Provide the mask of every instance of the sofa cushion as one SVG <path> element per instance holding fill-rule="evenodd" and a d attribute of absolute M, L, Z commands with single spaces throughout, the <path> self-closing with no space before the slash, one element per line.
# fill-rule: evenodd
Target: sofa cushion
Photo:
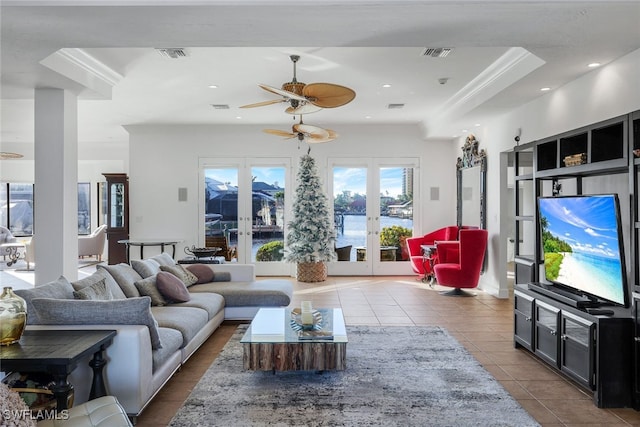
<path fill-rule="evenodd" d="M 85 287 L 79 290 L 74 290 L 73 294 L 75 299 L 86 300 L 110 300 L 114 299 L 110 291 L 106 286 L 105 280 L 101 278 L 101 280 L 91 285 Z"/>
<path fill-rule="evenodd" d="M 293 293 L 293 289 L 292 285 L 289 281 L 276 279 L 263 280 L 250 282 L 227 282 L 219 283 L 215 282 L 204 284 L 193 285 L 189 289 L 190 293 L 205 292 L 218 293 L 224 297 L 225 305 L 234 307 L 255 306 L 259 307 L 268 306 L 289 306 Z"/>
<path fill-rule="evenodd" d="M 156 349 L 162 347 L 158 330 L 158 324 L 150 309 L 150 297 L 144 296 L 118 300 L 105 301 L 41 298 L 35 298 L 32 302 L 39 317 L 40 324 L 61 325 L 146 325 L 149 329 L 152 348 Z"/>
<path fill-rule="evenodd" d="M 214 277 L 214 272 L 208 265 L 202 264 L 191 264 L 184 267 L 189 271 L 197 277 L 197 282 L 194 284 L 198 284 L 212 282 Z"/>
<path fill-rule="evenodd" d="M 177 307 L 172 304 L 167 306 L 161 306 L 151 307 L 151 310 L 160 327 L 166 327 L 175 329 L 181 332 L 183 339 L 181 348 L 187 345 L 206 324 L 208 321 L 208 315 L 206 311 L 199 308 L 191 307 Z"/>
<path fill-rule="evenodd" d="M 168 300 L 172 302 L 186 302 L 190 300 L 190 295 L 185 284 L 177 277 L 169 272 L 161 271 L 156 276 L 156 285 L 159 292 Z"/>
<path fill-rule="evenodd" d="M 62 275 L 58 280 L 28 289 L 17 289 L 13 292 L 25 299 L 27 308 L 27 324 L 41 324 L 37 311 L 31 301 L 36 298 L 74 299 L 73 293 L 74 289 L 70 282 L 65 278 Z"/>
<path fill-rule="evenodd" d="M 114 299 L 122 299 L 126 298 L 126 296 L 114 278 L 104 269 L 97 269 L 94 273 L 80 280 L 75 281 L 71 282 L 73 289 L 77 291 L 87 286 L 89 286 L 103 279 L 104 279 L 105 283 L 110 291 Z"/>
<path fill-rule="evenodd" d="M 139 297 L 140 293 L 135 286 L 136 281 L 143 279 L 129 264 L 123 263 L 119 263 L 121 264 L 109 265 L 98 264 L 97 268 L 105 269 L 116 281 L 127 298 L 135 297 Z"/>
<path fill-rule="evenodd" d="M 182 335 L 177 329 L 158 327 L 159 337 L 162 343 L 162 348 L 152 350 L 152 371 L 155 372 L 157 367 L 161 367 L 172 355 L 182 347 L 183 341 Z"/>
<path fill-rule="evenodd" d="M 169 266 L 176 265 L 176 263 L 172 256 L 165 252 L 162 253 L 149 258 L 155 260 L 159 265 L 163 266 Z"/>
<path fill-rule="evenodd" d="M 151 306 L 162 306 L 168 303 L 158 289 L 156 283 L 156 276 L 154 275 L 141 280 L 135 282 L 135 286 L 139 292 L 143 296 L 149 296 L 151 299 Z"/>
<path fill-rule="evenodd" d="M 172 274 L 179 278 L 187 287 L 192 285 L 198 282 L 198 277 L 190 271 L 181 265 L 179 264 L 169 266 L 160 266 L 161 270 Z"/>
<path fill-rule="evenodd" d="M 144 278 L 152 276 L 156 274 L 160 271 L 160 264 L 156 260 L 152 259 L 145 259 L 143 260 L 131 260 L 130 263 L 133 269 Z"/>
<path fill-rule="evenodd" d="M 196 307 L 207 311 L 209 321 L 219 313 L 224 310 L 225 304 L 225 300 L 221 295 L 213 293 L 194 293 L 190 294 L 190 301 L 173 304 L 174 307 Z"/>

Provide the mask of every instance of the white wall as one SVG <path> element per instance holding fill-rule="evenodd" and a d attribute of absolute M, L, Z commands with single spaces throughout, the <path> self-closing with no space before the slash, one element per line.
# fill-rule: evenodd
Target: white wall
<path fill-rule="evenodd" d="M 490 293 L 504 297 L 508 296 L 506 281 L 500 272 L 500 267 L 504 261 L 496 258 L 499 244 L 507 240 L 499 236 L 501 216 L 500 205 L 496 199 L 500 194 L 498 159 L 500 152 L 510 150 L 514 145 L 514 138 L 518 128 L 522 128 L 521 144 L 540 139 L 628 113 L 640 109 L 640 50 L 637 50 L 614 62 L 594 70 L 580 78 L 502 116 L 496 117 L 483 128 L 482 134 L 477 135 L 482 147 L 488 147 L 489 162 L 487 191 L 488 202 L 487 225 L 490 240 L 488 269 L 481 279 L 481 287 Z"/>
<path fill-rule="evenodd" d="M 199 159 L 221 157 L 290 157 L 293 168 L 297 167 L 299 157 L 305 154 L 308 146 L 263 133 L 263 126 L 157 126 L 137 125 L 125 127 L 130 134 L 130 234 L 136 238 L 168 238 L 184 240 L 177 253 L 182 253 L 183 246 L 199 245 L 198 227 L 200 220 L 198 213 L 199 191 Z M 424 232 L 455 223 L 455 162 L 449 160 L 455 147 L 449 141 L 425 142 L 417 125 L 388 126 L 326 125 L 339 133 L 339 138 L 331 143 L 313 145 L 311 151 L 326 185 L 327 157 L 375 157 L 382 158 L 405 157 L 418 157 L 420 161 L 419 175 L 421 182 L 422 215 L 414 220 L 418 228 Z M 188 202 L 178 202 L 179 187 L 187 188 Z M 430 187 L 439 187 L 440 198 L 436 201 L 430 201 Z"/>

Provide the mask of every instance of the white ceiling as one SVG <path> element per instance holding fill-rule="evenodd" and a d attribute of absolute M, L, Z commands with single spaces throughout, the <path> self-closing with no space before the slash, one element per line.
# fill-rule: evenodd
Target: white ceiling
<path fill-rule="evenodd" d="M 258 83 L 279 87 L 292 79 L 291 53 L 300 55 L 296 78 L 304 83 L 329 82 L 353 88 L 358 95 L 351 104 L 305 116 L 305 123 L 332 128 L 340 133 L 340 123 L 420 125 L 426 138 L 452 138 L 488 118 L 544 95 L 541 87 L 557 88 L 591 70 L 586 65 L 592 62 L 608 63 L 640 47 L 640 1 L 502 1 L 332 0 L 321 2 L 308 0 L 94 1 L 16 1 L 4 0 L 1 6 L 2 144 L 33 143 L 33 96 L 35 87 L 62 87 L 79 94 L 79 143 L 128 140 L 123 124 L 165 123 L 258 125 L 287 130 L 294 120 L 284 113 L 284 104 L 241 110 L 241 105 L 272 99 L 276 96 L 257 87 Z M 154 47 L 183 47 L 189 57 L 172 60 L 157 54 Z M 421 56 L 426 47 L 450 47 L 453 52 L 444 59 Z M 214 109 L 211 104 L 229 104 L 229 110 Z M 403 109 L 387 109 L 389 103 L 405 104 Z"/>

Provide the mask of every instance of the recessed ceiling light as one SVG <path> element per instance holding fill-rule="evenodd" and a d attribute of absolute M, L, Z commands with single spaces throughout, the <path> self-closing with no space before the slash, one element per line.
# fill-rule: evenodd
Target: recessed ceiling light
<path fill-rule="evenodd" d="M 545 91 L 549 91 L 552 89 L 549 87 L 544 87 L 539 90 L 545 92 Z"/>
<path fill-rule="evenodd" d="M 364 119 L 371 119 L 372 117 L 368 115 L 364 117 L 366 118 Z"/>
<path fill-rule="evenodd" d="M 466 129 L 462 129 L 461 132 L 464 133 L 468 132 L 468 130 Z"/>
<path fill-rule="evenodd" d="M 208 87 L 212 89 L 217 89 L 218 87 L 218 85 L 213 84 L 208 86 Z"/>
<path fill-rule="evenodd" d="M 383 84 L 382 87 L 385 88 L 390 88 L 391 86 L 391 84 Z"/>
<path fill-rule="evenodd" d="M 236 119 L 242 119 L 242 117 L 240 116 L 236 116 Z"/>
<path fill-rule="evenodd" d="M 478 127 L 482 125 L 480 123 L 476 123 L 475 126 Z"/>
<path fill-rule="evenodd" d="M 587 67 L 592 68 L 598 67 L 602 64 L 598 62 L 594 62 L 587 65 L 589 66 Z"/>

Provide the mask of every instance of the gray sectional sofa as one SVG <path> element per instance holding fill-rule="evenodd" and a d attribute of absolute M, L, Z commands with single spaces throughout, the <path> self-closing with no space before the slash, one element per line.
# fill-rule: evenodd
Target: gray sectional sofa
<path fill-rule="evenodd" d="M 170 255 L 165 253 L 145 260 L 109 266 L 99 266 L 95 273 L 81 280 L 70 282 L 62 277 L 56 281 L 30 289 L 14 291 L 27 301 L 28 329 L 109 329 L 118 330 L 113 342 L 106 350 L 107 363 L 104 373 L 109 393 L 115 396 L 131 418 L 139 415 L 154 396 L 189 357 L 199 348 L 224 320 L 250 320 L 260 307 L 276 307 L 289 305 L 292 295 L 292 284 L 286 280 L 256 280 L 253 265 L 232 263 L 211 265 L 178 266 Z M 74 370 L 68 380 L 75 386 L 75 403 L 84 403 L 88 398 L 92 375 L 88 359 Z"/>

